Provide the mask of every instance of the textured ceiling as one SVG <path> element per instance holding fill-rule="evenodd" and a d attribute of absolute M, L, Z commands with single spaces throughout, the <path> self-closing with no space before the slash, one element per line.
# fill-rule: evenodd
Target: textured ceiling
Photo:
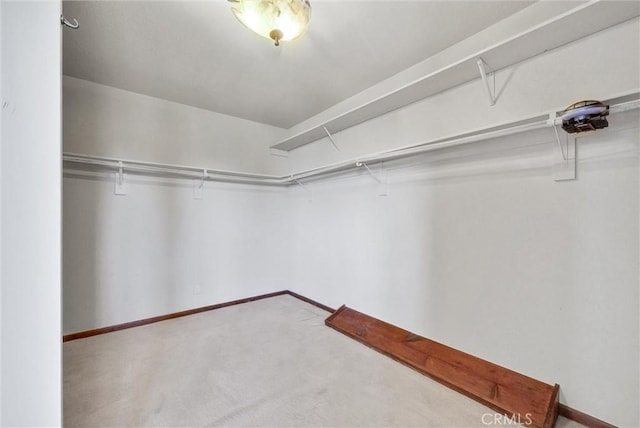
<path fill-rule="evenodd" d="M 78 18 L 80 29 L 63 31 L 63 71 L 66 75 L 147 95 L 276 126 L 288 128 L 478 32 L 531 4 L 531 1 L 312 1 L 312 16 L 309 31 L 300 39 L 282 44 L 279 48 L 243 27 L 232 14 L 226 0 L 196 2 L 188 1 L 68 1 L 63 3 L 64 16 L 69 19 Z"/>

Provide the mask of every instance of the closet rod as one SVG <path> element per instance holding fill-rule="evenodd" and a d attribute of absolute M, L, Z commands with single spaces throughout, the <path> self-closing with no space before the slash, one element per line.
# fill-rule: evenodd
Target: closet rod
<path fill-rule="evenodd" d="M 323 175 L 357 168 L 357 163 L 366 163 L 370 165 L 417 155 L 430 151 L 516 134 L 539 129 L 553 127 L 562 123 L 561 119 L 555 111 L 551 115 L 547 114 L 530 117 L 526 119 L 495 127 L 482 129 L 455 136 L 438 139 L 360 157 L 355 159 L 293 173 L 290 177 L 298 179 L 307 179 Z M 640 108 L 640 91 L 636 90 L 604 102 L 610 105 L 610 114 L 619 113 Z"/>
<path fill-rule="evenodd" d="M 345 161 L 299 172 L 292 174 L 298 179 L 307 179 L 326 174 L 340 172 L 349 169 L 355 169 L 359 164 L 364 163 L 370 165 L 417 155 L 431 151 L 499 137 L 520 133 L 541 128 L 547 126 L 546 119 L 529 123 L 498 129 L 494 129 L 479 133 L 467 134 L 457 137 L 440 139 L 428 142 L 360 157 L 354 160 Z"/>
<path fill-rule="evenodd" d="M 63 160 L 68 163 L 85 164 L 100 166 L 113 169 L 118 169 L 121 161 L 125 170 L 174 175 L 218 181 L 279 186 L 286 186 L 297 184 L 299 180 L 315 178 L 327 174 L 336 173 L 357 168 L 357 163 L 366 163 L 370 165 L 382 162 L 413 156 L 435 150 L 544 128 L 552 127 L 561 123 L 561 119 L 553 113 L 549 115 L 541 115 L 497 127 L 487 128 L 451 137 L 439 139 L 381 152 L 323 166 L 300 171 L 284 176 L 238 172 L 186 166 L 129 160 L 69 153 L 63 153 Z M 640 108 L 640 99 L 625 100 L 632 96 L 638 97 L 639 93 L 635 92 L 618 98 L 623 101 L 616 104 L 610 104 L 610 113 L 617 113 Z"/>
<path fill-rule="evenodd" d="M 430 151 L 469 143 L 533 130 L 548 126 L 547 119 L 542 120 L 538 117 L 535 122 L 517 125 L 502 129 L 488 131 L 481 133 L 475 133 L 456 138 L 444 139 L 379 153 L 297 172 L 286 176 L 274 176 L 211 170 L 207 169 L 207 179 L 214 181 L 220 181 L 281 186 L 299 184 L 299 180 L 309 179 L 358 168 L 357 164 L 366 163 L 370 165 L 391 160 L 395 160 L 420 154 Z M 158 164 L 136 161 L 121 160 L 125 170 L 135 170 L 145 172 L 154 172 L 196 178 L 202 178 L 204 169 L 200 168 Z M 80 163 L 103 166 L 112 169 L 118 169 L 120 159 L 64 153 L 62 158 L 66 162 Z"/>
<path fill-rule="evenodd" d="M 226 181 L 241 182 L 257 184 L 274 184 L 279 185 L 281 180 L 280 177 L 269 175 L 219 170 L 172 164 L 166 164 L 106 157 L 69 153 L 64 152 L 63 155 L 63 161 L 70 163 L 74 163 L 92 165 L 104 167 L 111 169 L 119 169 L 121 163 L 124 170 L 171 175 L 201 179 L 206 175 L 205 179 L 216 181 Z"/>

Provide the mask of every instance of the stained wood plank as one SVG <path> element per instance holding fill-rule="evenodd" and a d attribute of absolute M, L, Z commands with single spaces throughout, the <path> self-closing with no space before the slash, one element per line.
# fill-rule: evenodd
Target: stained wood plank
<path fill-rule="evenodd" d="M 587 427 L 594 428 L 616 428 L 616 426 L 607 422 L 601 420 L 595 417 L 582 412 L 561 403 L 560 402 L 558 411 L 559 415 L 564 417 L 575 421 Z"/>
<path fill-rule="evenodd" d="M 559 385 L 553 386 L 426 338 L 414 334 L 402 329 L 344 306 L 325 320 L 326 325 L 371 347 L 399 361 L 441 383 L 482 403 L 495 410 L 517 420 L 524 425 L 542 428 L 548 428 L 553 426 L 557 417 Z"/>
<path fill-rule="evenodd" d="M 298 299 L 324 310 L 332 313 L 336 310 L 318 302 L 289 290 L 284 290 L 275 292 L 222 303 L 158 316 L 110 326 L 68 334 L 63 336 L 63 342 L 80 339 L 126 329 L 168 320 L 198 313 L 250 302 L 267 298 L 275 297 L 287 294 Z"/>

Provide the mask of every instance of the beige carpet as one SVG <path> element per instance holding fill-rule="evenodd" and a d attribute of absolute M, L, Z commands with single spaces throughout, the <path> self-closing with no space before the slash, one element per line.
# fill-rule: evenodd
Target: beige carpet
<path fill-rule="evenodd" d="M 68 427 L 181 426 L 294 427 L 484 427 L 483 414 L 494 415 L 491 410 L 324 326 L 328 313 L 289 296 L 280 296 L 163 322 L 64 343 L 64 425 Z M 579 425 L 561 418 L 557 426 L 568 427 Z"/>

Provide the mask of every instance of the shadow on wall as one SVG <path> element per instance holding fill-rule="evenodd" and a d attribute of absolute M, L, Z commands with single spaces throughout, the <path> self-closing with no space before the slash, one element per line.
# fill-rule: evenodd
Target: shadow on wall
<path fill-rule="evenodd" d="M 115 174 L 90 172 L 68 172 L 64 173 L 63 223 L 65 227 L 63 235 L 63 259 L 64 273 L 63 303 L 64 333 L 70 333 L 167 313 L 197 305 L 189 299 L 191 292 L 189 285 L 197 283 L 201 270 L 202 230 L 200 226 L 204 213 L 194 205 L 192 187 L 184 183 L 155 183 L 149 178 L 125 176 L 126 195 L 114 195 Z"/>
<path fill-rule="evenodd" d="M 101 230 L 98 226 L 101 222 L 101 212 L 99 203 L 78 205 L 77 203 L 70 203 L 69 196 L 81 191 L 74 179 L 81 178 L 100 182 L 105 180 L 99 177 L 88 177 L 84 174 L 78 174 L 71 172 L 65 172 L 63 178 L 63 231 L 62 236 L 63 286 L 62 301 L 63 333 L 78 331 L 84 327 L 78 320 L 90 319 L 98 323 L 98 291 L 96 282 L 98 281 L 99 245 Z M 96 243 L 93 245 L 78 245 L 82 242 Z"/>

